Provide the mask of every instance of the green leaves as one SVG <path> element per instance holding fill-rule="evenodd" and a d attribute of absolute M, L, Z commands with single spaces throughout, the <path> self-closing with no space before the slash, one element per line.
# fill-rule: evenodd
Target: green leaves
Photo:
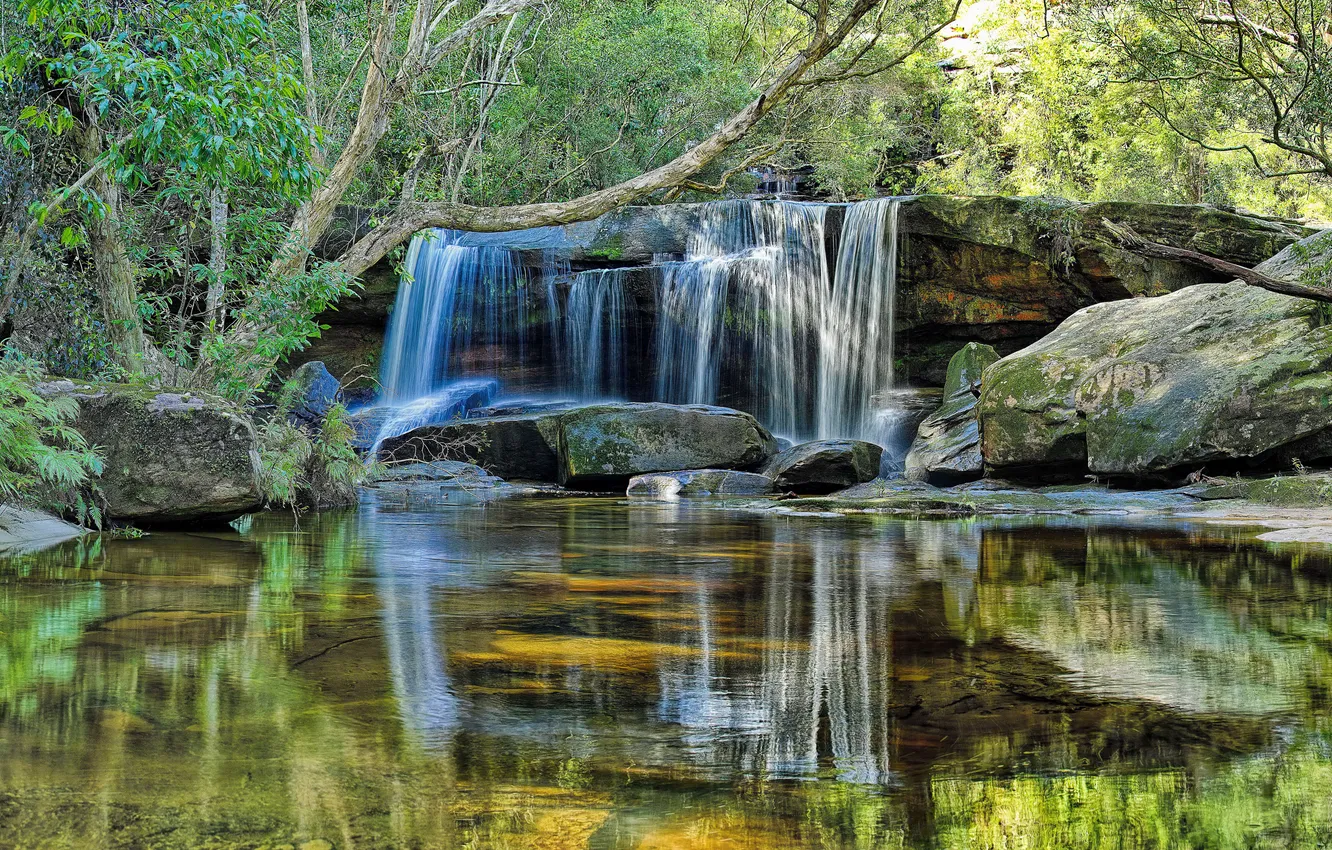
<path fill-rule="evenodd" d="M 80 490 L 86 486 L 90 476 L 102 472 L 101 461 L 80 433 L 69 424 L 78 413 L 78 402 L 70 396 L 44 397 L 33 387 L 41 376 L 33 366 L 13 361 L 0 361 L 0 502 L 28 497 L 43 489 L 64 492 Z"/>

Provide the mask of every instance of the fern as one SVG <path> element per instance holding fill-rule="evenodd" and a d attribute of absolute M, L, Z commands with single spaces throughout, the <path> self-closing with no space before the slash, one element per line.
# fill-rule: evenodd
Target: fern
<path fill-rule="evenodd" d="M 336 404 L 326 414 L 317 434 L 312 434 L 289 421 L 288 416 L 296 400 L 296 390 L 291 381 L 279 392 L 275 414 L 259 428 L 261 470 L 260 483 L 266 502 L 273 507 L 306 507 L 321 508 L 353 504 L 356 497 L 356 489 L 374 471 L 362 461 L 352 444 L 356 433 L 348 420 L 348 412 L 342 404 Z"/>
<path fill-rule="evenodd" d="M 37 392 L 35 386 L 42 376 L 36 367 L 26 361 L 0 360 L 0 502 L 58 499 L 65 505 L 74 504 L 81 522 L 88 520 L 100 528 L 101 517 L 95 506 L 88 510 L 85 503 L 91 503 L 90 478 L 102 472 L 102 462 L 83 436 L 69 424 L 78 414 L 78 402 L 69 396 L 47 398 Z"/>

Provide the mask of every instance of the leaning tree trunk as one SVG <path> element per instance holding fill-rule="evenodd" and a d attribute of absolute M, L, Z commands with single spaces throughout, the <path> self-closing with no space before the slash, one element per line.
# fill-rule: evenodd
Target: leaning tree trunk
<path fill-rule="evenodd" d="M 103 204 L 99 215 L 93 216 L 88 228 L 89 243 L 93 256 L 100 302 L 106 322 L 108 339 L 116 363 L 132 372 L 142 372 L 149 355 L 149 348 L 137 307 L 137 292 L 134 270 L 124 238 L 119 211 L 120 189 L 108 172 L 104 169 L 98 171 L 89 186 Z M 78 130 L 81 154 L 85 165 L 91 168 L 103 154 L 103 139 L 99 128 L 87 126 Z"/>

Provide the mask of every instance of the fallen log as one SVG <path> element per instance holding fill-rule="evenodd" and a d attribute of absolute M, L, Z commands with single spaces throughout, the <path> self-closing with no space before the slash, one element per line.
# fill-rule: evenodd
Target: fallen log
<path fill-rule="evenodd" d="M 1117 224 L 1102 218 L 1102 224 L 1115 242 L 1121 247 L 1135 254 L 1149 258 L 1170 260 L 1184 263 L 1234 277 L 1246 284 L 1281 294 L 1332 303 L 1332 289 L 1310 286 L 1270 276 L 1255 270 L 1195 251 L 1143 240 L 1130 226 Z"/>

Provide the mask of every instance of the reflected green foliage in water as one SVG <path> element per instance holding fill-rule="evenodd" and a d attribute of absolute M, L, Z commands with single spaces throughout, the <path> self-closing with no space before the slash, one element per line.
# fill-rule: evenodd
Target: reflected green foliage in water
<path fill-rule="evenodd" d="M 1306 848 L 1332 841 L 1332 752 L 1328 700 L 1332 560 L 1317 550 L 1259 545 L 1245 529 L 1211 526 L 999 521 L 928 522 L 866 517 L 828 520 L 753 515 L 681 505 L 565 500 L 374 502 L 353 511 L 310 516 L 260 515 L 233 532 L 71 543 L 0 563 L 0 847 L 245 848 L 324 841 L 337 848 L 1127 848 Z"/>

